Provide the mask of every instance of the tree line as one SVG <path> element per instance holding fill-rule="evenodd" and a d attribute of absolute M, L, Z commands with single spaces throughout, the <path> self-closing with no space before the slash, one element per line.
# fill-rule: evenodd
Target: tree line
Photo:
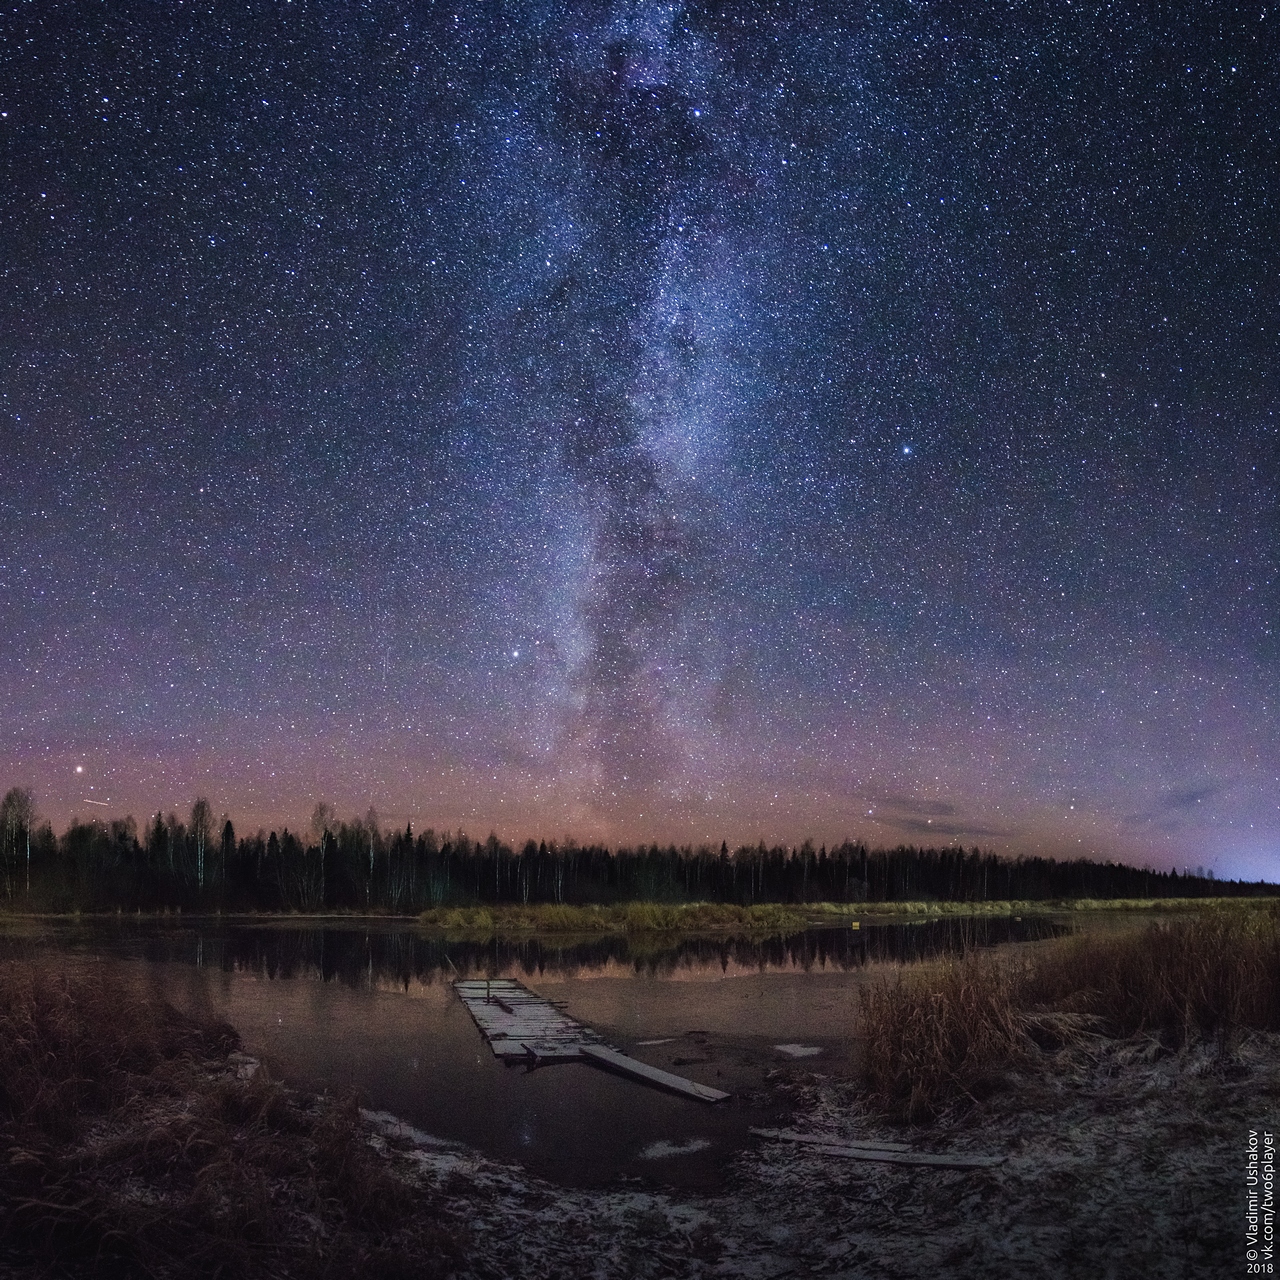
<path fill-rule="evenodd" d="M 1270 887 L 1084 859 L 1006 858 L 973 847 L 871 849 L 849 840 L 829 849 L 807 841 L 798 846 L 646 846 L 615 849 L 572 842 L 527 841 L 519 850 L 491 835 L 482 842 L 451 832 L 386 829 L 372 809 L 364 817 L 340 822 L 329 805 L 318 805 L 307 828 L 238 835 L 229 817 L 216 818 L 207 800 L 197 799 L 186 821 L 159 812 L 141 830 L 132 817 L 103 822 L 74 822 L 60 835 L 37 819 L 31 792 L 14 788 L 0 801 L 0 891 L 8 908 L 35 911 L 187 910 L 292 912 L 359 911 L 412 914 L 431 907 L 476 904 L 588 904 L 639 900 L 756 903 L 1049 900 L 1079 898 L 1152 898 L 1260 894 Z"/>

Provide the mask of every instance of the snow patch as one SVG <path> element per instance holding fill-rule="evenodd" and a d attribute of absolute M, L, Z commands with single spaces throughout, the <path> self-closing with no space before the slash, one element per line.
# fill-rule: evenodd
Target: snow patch
<path fill-rule="evenodd" d="M 694 1138 L 681 1142 L 677 1141 L 659 1140 L 648 1145 L 639 1154 L 640 1159 L 655 1160 L 690 1154 L 709 1148 L 711 1144 L 708 1139 Z"/>

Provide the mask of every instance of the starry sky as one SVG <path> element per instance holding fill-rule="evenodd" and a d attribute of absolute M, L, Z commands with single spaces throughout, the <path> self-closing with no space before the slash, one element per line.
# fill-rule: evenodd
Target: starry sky
<path fill-rule="evenodd" d="M 9 0 L 0 18 L 0 785 L 28 784 L 51 821 L 186 808 L 201 793 L 245 827 L 304 824 L 313 804 L 511 839 L 946 842 L 1280 878 L 1280 21 L 1267 6 L 1182 3 L 851 4 L 377 0 Z"/>

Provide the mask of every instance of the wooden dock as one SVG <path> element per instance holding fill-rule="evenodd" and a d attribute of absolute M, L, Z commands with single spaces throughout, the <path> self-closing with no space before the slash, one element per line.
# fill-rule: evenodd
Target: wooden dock
<path fill-rule="evenodd" d="M 514 979 L 455 980 L 454 988 L 497 1057 L 541 1063 L 564 1062 L 581 1059 L 583 1046 L 604 1044 L 601 1037 L 564 1013 L 558 1006 L 534 993 Z"/>
<path fill-rule="evenodd" d="M 605 1067 L 640 1081 L 705 1102 L 720 1102 L 731 1095 L 641 1062 L 609 1046 L 597 1033 L 567 1015 L 560 1006 L 534 993 L 514 979 L 458 979 L 453 986 L 495 1055 L 506 1061 L 522 1061 L 531 1066 L 580 1060 Z"/>

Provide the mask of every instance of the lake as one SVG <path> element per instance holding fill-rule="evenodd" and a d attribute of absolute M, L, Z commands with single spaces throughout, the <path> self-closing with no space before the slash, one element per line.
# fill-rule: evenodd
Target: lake
<path fill-rule="evenodd" d="M 776 1083 L 815 1072 L 836 1076 L 850 1072 L 858 1049 L 858 986 L 888 965 L 926 960 L 966 947 L 1026 944 L 1067 932 L 1073 924 L 1050 917 L 953 919 L 806 930 L 765 940 L 613 936 L 479 941 L 430 935 L 411 922 L 334 919 L 321 921 L 141 920 L 9 922 L 0 934 L 7 955 L 59 950 L 142 965 L 153 992 L 181 1008 L 225 1020 L 239 1031 L 246 1051 L 263 1059 L 273 1074 L 311 1090 L 359 1091 L 365 1106 L 388 1111 L 436 1137 L 457 1140 L 564 1185 L 593 1186 L 628 1177 L 679 1187 L 713 1189 L 752 1126 L 776 1123 L 784 1113 Z M 579 1062 L 529 1069 L 498 1062 L 451 988 L 455 976 L 516 977 L 601 1033 L 610 1043 L 644 1061 L 732 1093 L 731 1101 L 711 1106 L 657 1090 Z"/>

